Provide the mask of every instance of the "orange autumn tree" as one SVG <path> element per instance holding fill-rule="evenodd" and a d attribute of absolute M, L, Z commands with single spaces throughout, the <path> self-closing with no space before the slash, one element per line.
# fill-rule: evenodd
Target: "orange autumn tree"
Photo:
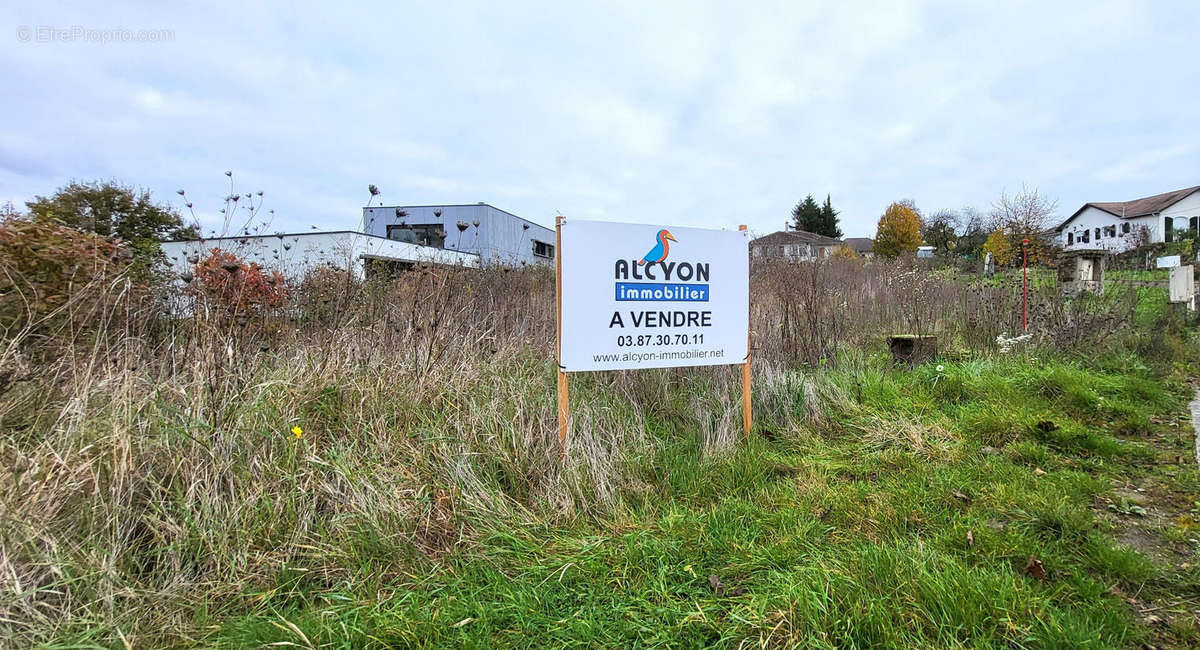
<path fill-rule="evenodd" d="M 267 310 L 284 306 L 289 292 L 283 277 L 277 270 L 268 272 L 256 263 L 247 263 L 231 253 L 213 248 L 208 257 L 198 262 L 194 267 L 195 283 L 193 287 L 194 293 L 204 297 L 227 312 L 231 316 L 251 317 L 263 315 Z"/>
<path fill-rule="evenodd" d="M 895 258 L 907 253 L 915 253 L 922 241 L 921 231 L 922 221 L 920 216 L 909 202 L 894 202 L 885 211 L 878 222 L 873 252 L 886 257 Z"/>

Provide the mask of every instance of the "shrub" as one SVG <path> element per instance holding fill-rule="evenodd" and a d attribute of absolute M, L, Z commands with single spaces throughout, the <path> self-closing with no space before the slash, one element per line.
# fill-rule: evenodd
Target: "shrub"
<path fill-rule="evenodd" d="M 983 249 L 985 253 L 991 253 L 996 264 L 1003 267 L 1008 266 L 1012 263 L 1014 254 L 1009 242 L 1007 235 L 1001 230 L 995 230 L 988 238 L 984 245 Z"/>
<path fill-rule="evenodd" d="M 77 327 L 91 325 L 104 316 L 114 297 L 108 286 L 128 267 L 130 255 L 125 246 L 101 236 L 69 228 L 47 219 L 12 217 L 0 221 L 0 326 L 10 338 L 23 331 L 37 340 L 43 340 L 64 328 L 73 333 Z"/>
<path fill-rule="evenodd" d="M 247 263 L 233 254 L 217 249 L 212 249 L 208 257 L 195 264 L 195 283 L 192 288 L 194 294 L 205 299 L 229 316 L 241 318 L 262 317 L 267 311 L 281 307 L 286 303 L 289 292 L 283 277 L 278 271 L 266 271 L 256 263 Z"/>
<path fill-rule="evenodd" d="M 846 245 L 843 245 L 834 251 L 833 256 L 837 258 L 852 259 L 860 259 L 858 253 L 852 248 Z"/>
<path fill-rule="evenodd" d="M 310 271 L 296 287 L 296 304 L 299 310 L 298 315 L 308 324 L 331 326 L 339 325 L 344 317 L 351 311 L 356 298 L 361 296 L 365 290 L 362 284 L 352 273 L 343 269 L 326 266 L 320 266 Z"/>

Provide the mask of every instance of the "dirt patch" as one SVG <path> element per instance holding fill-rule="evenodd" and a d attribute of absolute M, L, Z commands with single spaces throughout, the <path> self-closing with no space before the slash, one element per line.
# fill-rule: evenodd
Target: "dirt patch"
<path fill-rule="evenodd" d="M 1145 529 L 1137 525 L 1126 525 L 1120 529 L 1116 536 L 1117 540 L 1145 555 L 1159 564 L 1169 567 L 1177 565 L 1187 555 L 1182 555 L 1169 543 L 1156 533 Z"/>
<path fill-rule="evenodd" d="M 1194 446 L 1194 451 L 1197 463 L 1197 468 L 1200 472 L 1200 388 L 1197 388 L 1194 394 L 1193 399 L 1189 404 L 1189 408 L 1193 430 Z"/>
<path fill-rule="evenodd" d="M 1154 432 L 1144 440 L 1158 451 L 1157 459 L 1137 464 L 1138 469 L 1130 473 L 1125 484 L 1117 486 L 1094 504 L 1093 510 L 1099 518 L 1110 523 L 1116 540 L 1150 559 L 1169 575 L 1189 570 L 1193 550 L 1188 542 L 1175 541 L 1178 529 L 1194 524 L 1196 497 L 1187 480 L 1180 480 L 1183 474 L 1200 471 L 1200 442 L 1197 437 L 1200 426 L 1200 389 L 1195 398 L 1189 405 L 1192 427 L 1188 428 L 1189 413 L 1182 412 L 1154 421 Z M 1127 602 L 1132 612 L 1153 631 L 1156 639 L 1152 647 L 1173 647 L 1180 643 L 1171 626 L 1200 626 L 1196 605 L 1191 599 L 1161 592 L 1148 582 L 1133 593 L 1125 593 L 1115 584 L 1112 592 Z"/>
<path fill-rule="evenodd" d="M 1180 545 L 1166 539 L 1158 532 L 1176 525 L 1178 518 L 1184 513 L 1175 495 L 1165 486 L 1151 479 L 1144 479 L 1140 485 L 1129 484 L 1114 488 L 1110 496 L 1103 500 L 1103 508 L 1097 508 L 1102 514 L 1102 518 L 1110 522 L 1116 529 L 1114 536 L 1122 543 L 1131 547 L 1157 562 L 1168 570 L 1173 570 L 1188 558 L 1189 550 L 1186 545 Z"/>

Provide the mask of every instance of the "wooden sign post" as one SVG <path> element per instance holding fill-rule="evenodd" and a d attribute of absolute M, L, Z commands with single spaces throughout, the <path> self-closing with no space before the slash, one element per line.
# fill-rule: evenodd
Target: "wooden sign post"
<path fill-rule="evenodd" d="M 752 396 L 751 392 L 752 378 L 750 361 L 751 349 L 751 342 L 749 329 L 747 327 L 747 340 L 745 361 L 742 365 L 742 402 L 744 433 L 744 437 L 748 440 L 750 436 L 752 428 Z M 739 232 L 747 233 L 747 226 L 743 224 L 739 226 Z M 747 317 L 747 323 L 749 323 L 749 308 L 748 306 Z"/>
<path fill-rule="evenodd" d="M 556 247 L 555 252 L 556 274 L 556 316 L 557 340 L 556 351 L 557 373 L 557 415 L 558 433 L 561 453 L 565 456 L 569 414 L 569 379 L 563 367 L 561 354 L 562 342 L 562 237 L 561 229 L 565 218 L 560 215 L 556 217 Z"/>
<path fill-rule="evenodd" d="M 567 220 L 561 216 L 556 219 L 557 414 L 560 446 L 565 455 L 570 418 L 568 373 L 579 372 L 720 365 L 741 365 L 743 424 L 747 437 L 752 430 L 752 410 L 749 317 L 749 260 L 748 233 L 744 225 L 735 231 Z M 571 255 L 565 256 L 564 241 Z"/>

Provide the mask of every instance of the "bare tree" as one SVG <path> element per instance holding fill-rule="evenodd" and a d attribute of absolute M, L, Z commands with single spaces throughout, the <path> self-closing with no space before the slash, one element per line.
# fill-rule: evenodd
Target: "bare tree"
<path fill-rule="evenodd" d="M 933 213 L 923 221 L 922 234 L 925 244 L 935 247 L 937 254 L 944 256 L 949 254 L 957 249 L 958 230 L 960 226 L 960 217 L 954 210 L 942 209 Z"/>
<path fill-rule="evenodd" d="M 1057 200 L 1040 194 L 1037 188 L 1030 189 L 1023 185 L 1021 191 L 1011 196 L 1003 191 L 993 204 L 991 212 L 993 227 L 1004 231 L 1009 237 L 1014 250 L 1019 250 L 1023 239 L 1028 239 L 1029 262 L 1035 263 L 1048 261 L 1052 253 L 1052 246 L 1042 238 L 1042 234 L 1052 225 L 1054 216 L 1057 211 Z"/>
<path fill-rule="evenodd" d="M 960 210 L 960 228 L 957 245 L 957 249 L 960 254 L 975 257 L 980 255 L 988 237 L 994 229 L 989 217 L 973 206 L 966 206 Z"/>

